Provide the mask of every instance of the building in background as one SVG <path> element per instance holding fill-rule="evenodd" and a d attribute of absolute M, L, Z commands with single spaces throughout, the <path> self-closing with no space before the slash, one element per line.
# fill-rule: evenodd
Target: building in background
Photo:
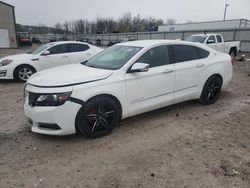
<path fill-rule="evenodd" d="M 250 28 L 250 20 L 242 19 L 234 19 L 232 20 L 217 21 L 203 22 L 186 23 L 182 24 L 166 25 L 159 26 L 158 29 L 159 32 L 179 31 L 186 31 L 205 30 L 209 30 L 214 29 L 212 30 L 221 29 L 229 29 L 246 28 Z"/>
<path fill-rule="evenodd" d="M 0 48 L 17 48 L 16 30 L 15 11 L 15 7 L 4 2 L 0 1 Z"/>

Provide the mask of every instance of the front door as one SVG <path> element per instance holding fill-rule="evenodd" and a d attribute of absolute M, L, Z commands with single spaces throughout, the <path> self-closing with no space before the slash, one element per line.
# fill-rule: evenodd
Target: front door
<path fill-rule="evenodd" d="M 65 65 L 70 63 L 70 54 L 68 50 L 68 44 L 61 44 L 54 46 L 47 50 L 51 53 L 47 55 L 41 55 L 41 57 L 39 59 L 39 70 L 42 70 L 55 67 L 58 66 Z"/>
<path fill-rule="evenodd" d="M 136 62 L 145 63 L 150 65 L 148 72 L 126 73 L 125 77 L 125 81 L 127 93 L 127 97 L 128 109 L 129 115 L 134 115 L 155 109 L 161 107 L 165 106 L 168 104 L 172 103 L 173 99 L 173 95 L 175 74 L 174 65 L 169 64 L 169 55 L 167 46 L 158 46 L 150 49 L 141 56 Z"/>

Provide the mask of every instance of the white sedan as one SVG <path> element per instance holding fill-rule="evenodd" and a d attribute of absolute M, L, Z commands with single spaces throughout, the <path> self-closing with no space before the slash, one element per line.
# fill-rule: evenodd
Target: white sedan
<path fill-rule="evenodd" d="M 62 65 L 80 63 L 89 59 L 104 49 L 85 43 L 78 42 L 72 41 L 68 41 L 66 42 L 59 42 L 49 43 L 41 46 L 37 49 L 29 53 L 14 55 L 5 57 L 0 60 L 0 79 L 14 79 L 18 80 L 25 81 L 33 74 L 36 72 L 46 69 Z"/>
<path fill-rule="evenodd" d="M 228 84 L 232 78 L 232 64 L 230 56 L 216 51 L 200 44 L 180 41 L 156 40 L 151 40 L 147 41 L 136 41 L 123 43 L 115 45 L 105 50 L 85 63 L 73 65 L 63 66 L 41 72 L 32 76 L 28 81 L 25 90 L 26 99 L 24 106 L 24 111 L 30 123 L 33 132 L 51 135 L 66 135 L 76 133 L 77 130 L 89 137 L 100 137 L 110 133 L 120 120 L 129 117 L 173 104 L 188 100 L 198 99 L 204 104 L 211 104 L 215 103 L 219 96 L 222 88 Z"/>

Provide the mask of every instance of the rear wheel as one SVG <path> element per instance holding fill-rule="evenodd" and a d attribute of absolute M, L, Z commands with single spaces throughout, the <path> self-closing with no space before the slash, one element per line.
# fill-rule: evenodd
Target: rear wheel
<path fill-rule="evenodd" d="M 14 72 L 14 79 L 19 81 L 26 82 L 30 76 L 36 72 L 36 70 L 32 67 L 28 65 L 23 65 L 18 67 L 17 67 Z"/>
<path fill-rule="evenodd" d="M 215 103 L 219 97 L 221 92 L 222 83 L 222 79 L 220 77 L 215 75 L 215 76 L 210 77 L 206 82 L 203 88 L 202 94 L 201 95 L 200 100 L 202 103 L 207 105 Z"/>
<path fill-rule="evenodd" d="M 96 138 L 104 136 L 110 133 L 120 121 L 120 115 L 121 111 L 115 101 L 108 97 L 102 96 L 104 97 L 99 97 L 91 99 L 90 101 L 86 103 L 86 106 L 81 108 L 78 113 L 76 119 L 76 126 L 79 131 L 84 135 L 88 137 Z"/>
<path fill-rule="evenodd" d="M 237 54 L 237 50 L 235 49 L 231 49 L 229 53 L 229 54 L 233 60 L 235 58 Z"/>

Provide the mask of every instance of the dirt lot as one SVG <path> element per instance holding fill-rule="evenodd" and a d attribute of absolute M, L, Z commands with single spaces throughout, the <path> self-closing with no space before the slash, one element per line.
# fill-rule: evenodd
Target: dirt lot
<path fill-rule="evenodd" d="M 225 187 L 250 187 L 250 67 L 250 62 L 236 62 L 234 69 L 234 77 L 232 82 L 223 92 L 218 102 L 214 105 L 204 106 L 194 100 L 155 111 L 122 121 L 112 134 L 107 137 L 91 140 L 78 135 L 62 137 L 53 137 L 31 133 L 25 122 L 22 107 L 22 96 L 23 84 L 10 81 L 0 81 L 0 187 L 98 187 L 102 188 L 109 187 L 181 187 L 185 188 L 194 187 L 212 187 L 216 188 Z M 6 51 L 0 51 L 0 55 L 6 54 Z M 15 50 L 8 52 L 14 54 Z"/>

